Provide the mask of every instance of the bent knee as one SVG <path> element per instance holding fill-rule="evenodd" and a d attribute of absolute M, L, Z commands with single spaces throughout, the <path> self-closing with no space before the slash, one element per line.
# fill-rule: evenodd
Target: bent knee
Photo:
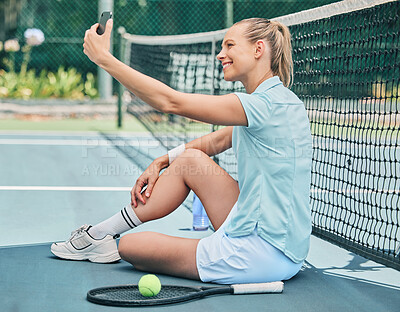
<path fill-rule="evenodd" d="M 191 149 L 187 149 L 176 159 L 180 162 L 182 162 L 188 164 L 195 164 L 202 160 L 202 159 L 210 157 L 207 154 L 202 151 L 198 149 L 194 149 L 190 148 Z"/>
<path fill-rule="evenodd" d="M 138 260 L 144 258 L 146 251 L 151 244 L 152 240 L 153 240 L 156 233 L 150 232 L 140 232 L 138 233 L 134 233 L 125 235 L 120 239 L 118 247 L 118 251 L 122 259 L 129 262 L 134 265 L 137 264 Z"/>
<path fill-rule="evenodd" d="M 137 252 L 138 246 L 140 242 L 140 236 L 144 236 L 142 232 L 138 233 L 136 233 L 124 235 L 119 241 L 118 247 L 118 251 L 122 259 L 126 260 L 129 258 L 134 257 L 136 252 Z"/>
<path fill-rule="evenodd" d="M 126 260 L 128 255 L 131 243 L 130 244 L 131 239 L 129 238 L 129 234 L 124 236 L 119 240 L 118 249 L 118 250 L 120 257 L 124 260 Z"/>

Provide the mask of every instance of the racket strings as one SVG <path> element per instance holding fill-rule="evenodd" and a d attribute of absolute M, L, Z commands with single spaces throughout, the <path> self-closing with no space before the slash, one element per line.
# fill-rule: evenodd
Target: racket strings
<path fill-rule="evenodd" d="M 114 301 L 124 301 L 122 302 L 136 301 L 157 300 L 164 299 L 169 299 L 177 297 L 181 297 L 190 294 L 196 293 L 200 291 L 195 288 L 187 288 L 176 286 L 164 286 L 158 295 L 151 297 L 145 297 L 141 295 L 137 286 L 132 284 L 131 286 L 121 287 L 113 289 L 114 288 L 104 288 L 96 291 L 92 295 L 99 299 L 102 299 Z"/>

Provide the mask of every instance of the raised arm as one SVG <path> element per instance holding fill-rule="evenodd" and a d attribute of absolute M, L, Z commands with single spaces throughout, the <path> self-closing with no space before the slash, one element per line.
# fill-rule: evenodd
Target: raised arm
<path fill-rule="evenodd" d="M 106 71 L 137 96 L 156 109 L 162 112 L 175 114 L 212 124 L 232 126 L 236 125 L 247 126 L 247 119 L 243 108 L 238 97 L 232 94 L 217 96 L 210 95 L 182 93 L 173 89 L 161 82 L 137 71 L 116 59 L 109 51 L 109 44 L 112 26 L 112 20 L 109 20 L 106 27 L 106 31 L 103 35 L 99 36 L 96 31 L 98 24 L 93 25 L 85 34 L 84 53 L 94 62 Z"/>

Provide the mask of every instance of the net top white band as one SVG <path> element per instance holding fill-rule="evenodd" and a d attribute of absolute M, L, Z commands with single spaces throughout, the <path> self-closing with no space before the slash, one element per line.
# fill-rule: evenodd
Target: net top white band
<path fill-rule="evenodd" d="M 290 26 L 304 23 L 346 13 L 353 11 L 356 11 L 372 7 L 378 5 L 390 2 L 396 1 L 398 0 L 347 0 L 334 3 L 311 9 L 310 9 L 276 18 L 274 20 L 278 21 L 286 25 L 286 26 Z"/>
<path fill-rule="evenodd" d="M 364 9 L 389 2 L 399 1 L 397 0 L 345 0 L 343 1 L 319 7 L 271 19 L 278 21 L 288 26 L 295 25 L 325 18 L 353 11 Z M 224 29 L 215 31 L 191 34 L 163 36 L 151 36 L 135 35 L 126 33 L 124 28 L 120 27 L 118 31 L 122 37 L 132 43 L 144 45 L 166 45 L 193 44 L 205 42 L 213 42 L 222 40 L 228 29 Z"/>
<path fill-rule="evenodd" d="M 146 45 L 168 45 L 175 44 L 173 45 L 186 44 L 193 44 L 207 42 L 218 41 L 223 39 L 227 29 L 224 29 L 216 31 L 199 33 L 191 34 L 175 35 L 165 36 L 153 36 L 135 35 L 127 33 L 123 33 L 123 30 L 118 30 L 123 37 L 125 39 L 132 43 Z"/>

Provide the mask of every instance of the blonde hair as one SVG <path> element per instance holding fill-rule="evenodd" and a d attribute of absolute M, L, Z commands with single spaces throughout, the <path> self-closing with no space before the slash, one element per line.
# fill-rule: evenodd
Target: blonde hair
<path fill-rule="evenodd" d="M 270 46 L 271 52 L 271 67 L 273 74 L 278 76 L 287 88 L 291 85 L 293 78 L 293 64 L 292 55 L 291 36 L 288 27 L 281 23 L 276 21 L 271 21 L 264 18 L 250 18 L 237 22 L 235 25 L 246 23 L 247 27 L 244 34 L 247 39 L 252 43 L 254 43 L 259 40 L 266 40 Z"/>

